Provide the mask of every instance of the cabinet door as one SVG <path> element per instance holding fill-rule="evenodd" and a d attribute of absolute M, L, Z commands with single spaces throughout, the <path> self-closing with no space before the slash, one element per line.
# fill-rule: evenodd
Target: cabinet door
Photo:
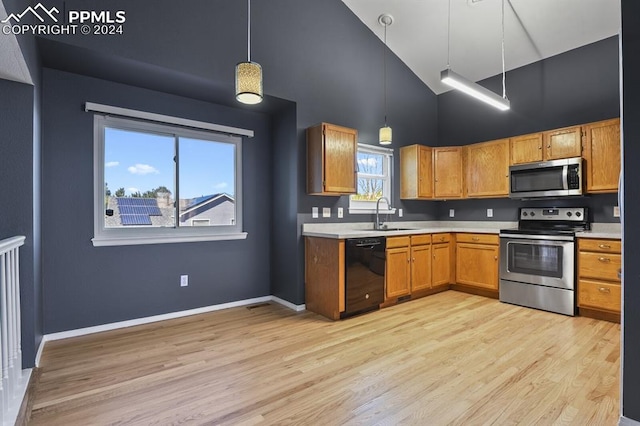
<path fill-rule="evenodd" d="M 418 172 L 418 198 L 433 198 L 433 170 L 432 163 L 433 161 L 432 154 L 433 149 L 425 146 L 419 146 L 419 153 L 418 158 L 419 163 Z"/>
<path fill-rule="evenodd" d="M 511 164 L 517 164 L 541 161 L 543 160 L 543 137 L 542 133 L 535 133 L 511 138 Z"/>
<path fill-rule="evenodd" d="M 447 285 L 450 283 L 451 269 L 450 243 L 444 243 L 440 244 L 433 244 L 432 247 L 433 258 L 432 269 L 432 286 L 434 287 L 443 285 Z"/>
<path fill-rule="evenodd" d="M 498 290 L 498 247 L 491 245 L 458 243 L 456 253 L 456 283 L 494 290 Z"/>
<path fill-rule="evenodd" d="M 544 132 L 544 154 L 545 160 L 549 160 L 576 157 L 580 157 L 582 153 L 581 138 L 581 126 L 574 126 L 576 127 L 565 128 L 552 131 Z"/>
<path fill-rule="evenodd" d="M 431 288 L 431 245 L 420 245 L 411 247 L 411 291 L 429 289 Z"/>
<path fill-rule="evenodd" d="M 591 124 L 584 126 L 585 133 L 584 152 L 584 158 L 586 186 L 587 192 L 616 192 L 618 189 L 618 182 L 620 171 L 620 119 L 614 119 Z"/>
<path fill-rule="evenodd" d="M 462 147 L 448 147 L 446 148 L 433 148 L 433 155 L 434 179 L 434 197 L 443 199 L 454 198 L 461 198 L 463 193 L 463 179 L 462 156 Z"/>
<path fill-rule="evenodd" d="M 509 192 L 509 172 L 510 150 L 509 138 L 500 140 L 475 144 L 467 146 L 467 161 L 466 174 L 467 196 L 472 197 L 488 197 L 507 196 Z"/>
<path fill-rule="evenodd" d="M 386 249 L 386 269 L 385 273 L 386 289 L 386 299 L 391 299 L 410 294 L 410 276 L 411 272 L 410 267 L 409 247 Z"/>
<path fill-rule="evenodd" d="M 412 145 L 400 148 L 400 194 L 401 199 L 433 198 L 433 180 L 432 157 L 432 149 L 428 147 L 420 145 Z"/>
<path fill-rule="evenodd" d="M 348 193 L 356 193 L 356 167 L 357 145 L 357 130 L 326 124 L 324 130 L 324 188 L 325 192 Z"/>

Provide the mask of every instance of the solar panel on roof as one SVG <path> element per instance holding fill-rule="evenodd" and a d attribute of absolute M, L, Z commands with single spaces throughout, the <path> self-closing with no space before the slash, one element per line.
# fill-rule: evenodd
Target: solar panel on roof
<path fill-rule="evenodd" d="M 162 214 L 157 204 L 157 200 L 150 198 L 138 198 L 118 197 L 117 202 L 120 214 L 135 214 L 157 216 L 161 216 Z"/>
<path fill-rule="evenodd" d="M 149 215 L 139 214 L 121 214 L 120 217 L 123 225 L 151 225 L 152 223 Z"/>

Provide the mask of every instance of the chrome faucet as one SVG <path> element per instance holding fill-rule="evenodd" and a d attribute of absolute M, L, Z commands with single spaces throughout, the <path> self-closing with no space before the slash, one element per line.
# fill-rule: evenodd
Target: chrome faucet
<path fill-rule="evenodd" d="M 391 204 L 389 200 L 385 197 L 381 197 L 377 200 L 376 205 L 376 216 L 374 225 L 374 229 L 377 230 L 383 229 L 385 228 L 383 223 L 379 221 L 379 205 L 381 200 L 385 200 L 387 204 L 389 209 L 391 209 Z"/>

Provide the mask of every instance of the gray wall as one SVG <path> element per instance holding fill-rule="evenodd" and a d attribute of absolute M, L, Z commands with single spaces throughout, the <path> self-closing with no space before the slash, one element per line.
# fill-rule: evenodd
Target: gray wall
<path fill-rule="evenodd" d="M 43 73 L 43 227 L 44 331 L 49 333 L 212 305 L 271 294 L 269 252 L 271 232 L 266 224 L 270 221 L 269 196 L 271 188 L 270 136 L 271 132 L 269 116 L 259 113 L 219 106 L 208 103 L 54 70 L 45 69 Z M 88 101 L 255 130 L 255 137 L 243 141 L 243 183 L 244 227 L 248 235 L 247 240 L 110 247 L 93 247 L 93 114 L 84 112 L 83 105 Z M 179 281 L 180 274 L 189 274 L 189 287 L 180 288 Z"/>
<path fill-rule="evenodd" d="M 640 135 L 640 82 L 637 78 L 640 74 L 640 3 L 633 0 L 622 0 L 622 46 L 623 68 L 623 156 L 624 190 L 623 235 L 623 268 L 624 272 L 623 317 L 623 354 L 622 395 L 623 415 L 640 422 L 640 347 L 640 262 L 640 226 L 636 220 L 640 215 L 640 174 L 638 163 L 640 159 L 640 146 L 638 142 Z"/>

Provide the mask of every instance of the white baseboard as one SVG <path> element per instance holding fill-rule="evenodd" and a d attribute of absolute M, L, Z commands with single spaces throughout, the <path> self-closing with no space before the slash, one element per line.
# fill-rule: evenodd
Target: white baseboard
<path fill-rule="evenodd" d="M 232 302 L 165 314 L 106 324 L 44 335 L 39 346 L 36 356 L 35 365 L 40 367 L 40 360 L 44 346 L 47 341 L 57 340 L 80 336 L 107 331 L 172 319 L 188 316 L 211 312 L 219 310 L 272 301 L 282 305 L 297 312 L 305 311 L 305 305 L 296 305 L 283 299 L 272 295 Z"/>
<path fill-rule="evenodd" d="M 640 426 L 640 422 L 637 421 L 632 419 L 627 418 L 623 416 L 621 416 L 618 424 L 620 426 Z"/>

